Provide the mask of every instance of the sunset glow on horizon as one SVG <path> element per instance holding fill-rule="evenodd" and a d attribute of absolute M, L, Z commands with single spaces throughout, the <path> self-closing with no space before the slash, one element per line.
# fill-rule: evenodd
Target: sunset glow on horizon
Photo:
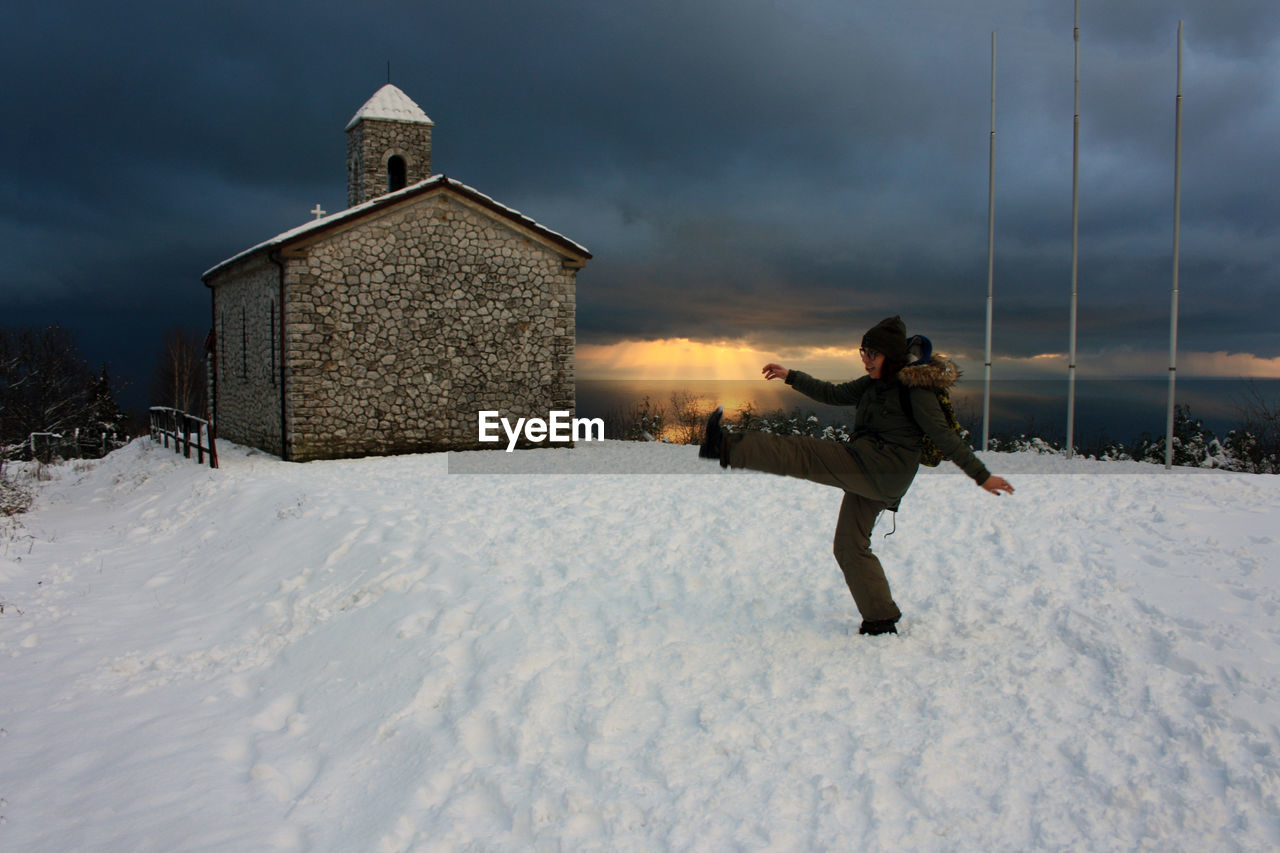
<path fill-rule="evenodd" d="M 817 347 L 792 347 L 778 351 L 765 351 L 740 341 L 703 342 L 684 338 L 670 338 L 646 341 L 625 341 L 608 345 L 582 345 L 577 348 L 578 375 L 583 379 L 708 380 L 760 380 L 762 366 L 771 362 L 834 379 L 847 379 L 862 375 L 863 369 L 857 348 Z"/>
<path fill-rule="evenodd" d="M 759 378 L 761 366 L 777 357 L 742 344 L 701 342 L 683 338 L 646 341 L 625 341 L 609 345 L 585 345 L 577 347 L 578 374 L 584 378 L 623 379 L 741 380 Z"/>
<path fill-rule="evenodd" d="M 642 341 L 626 341 L 605 345 L 580 345 L 576 352 L 578 378 L 593 380 L 755 380 L 761 378 L 761 368 L 772 361 L 832 381 L 845 381 L 864 374 L 857 348 L 823 347 L 795 347 L 769 352 L 741 341 L 703 342 L 680 337 Z M 1248 353 L 1186 352 L 1179 355 L 1180 373 L 1187 377 L 1280 379 L 1280 358 L 1266 359 Z M 1085 372 L 1094 378 L 1105 378 L 1111 366 L 1122 376 L 1164 375 L 1168 367 L 1165 352 L 1107 354 L 1099 361 L 1081 363 Z M 995 357 L 993 368 L 1001 379 L 1045 379 L 1066 371 L 1066 354 L 1050 352 L 1027 357 Z M 982 376 L 981 354 L 940 353 L 955 360 L 969 378 Z"/>

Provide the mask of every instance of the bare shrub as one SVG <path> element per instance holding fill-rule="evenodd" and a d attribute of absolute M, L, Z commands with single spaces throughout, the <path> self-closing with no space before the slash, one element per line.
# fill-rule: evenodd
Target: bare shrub
<path fill-rule="evenodd" d="M 664 438 L 671 443 L 685 445 L 701 443 L 706 420 L 714 407 L 709 400 L 685 390 L 671 392 L 670 399 L 670 414 L 665 425 Z"/>
<path fill-rule="evenodd" d="M 0 473 L 0 515 L 11 516 L 26 512 L 32 504 L 33 496 L 29 488 L 11 480 L 6 476 Z"/>

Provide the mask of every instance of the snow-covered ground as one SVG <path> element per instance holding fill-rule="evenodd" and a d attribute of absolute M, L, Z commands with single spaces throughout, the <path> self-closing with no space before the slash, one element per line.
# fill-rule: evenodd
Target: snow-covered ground
<path fill-rule="evenodd" d="M 989 497 L 952 468 L 921 472 L 890 537 L 874 539 L 905 615 L 899 637 L 857 637 L 858 618 L 829 550 L 840 493 L 814 485 L 701 464 L 694 448 L 607 442 L 560 450 L 454 455 L 446 454 L 290 465 L 225 443 L 215 472 L 141 440 L 101 461 L 56 467 L 30 513 L 0 529 L 0 849 L 16 851 L 795 850 L 1275 850 L 1280 834 L 1280 478 L 1021 455 L 986 455 L 1019 489 L 1014 497 Z"/>

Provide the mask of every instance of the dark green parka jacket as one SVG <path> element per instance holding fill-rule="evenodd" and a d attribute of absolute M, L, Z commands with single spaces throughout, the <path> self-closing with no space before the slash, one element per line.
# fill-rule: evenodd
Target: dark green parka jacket
<path fill-rule="evenodd" d="M 948 426 L 934 391 L 949 388 L 958 379 L 958 371 L 951 361 L 935 356 L 925 364 L 904 368 L 891 380 L 874 380 L 867 376 L 841 384 L 822 381 L 796 369 L 789 372 L 786 382 L 805 395 L 823 404 L 855 407 L 854 436 L 846 446 L 886 501 L 895 500 L 907 492 L 919 467 L 923 435 L 927 434 L 943 454 L 979 484 L 988 480 L 990 473 L 965 442 Z M 902 408 L 898 383 L 909 387 L 913 419 Z"/>

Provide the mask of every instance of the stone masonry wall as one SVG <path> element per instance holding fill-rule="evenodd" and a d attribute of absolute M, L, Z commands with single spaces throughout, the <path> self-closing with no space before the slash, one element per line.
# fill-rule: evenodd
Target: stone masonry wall
<path fill-rule="evenodd" d="M 306 257 L 288 260 L 286 276 L 286 354 L 289 366 L 288 411 L 290 457 L 296 460 L 493 446 L 477 441 L 477 412 L 493 408 L 508 417 L 546 417 L 549 410 L 574 408 L 575 269 L 565 267 L 562 256 L 490 214 L 443 192 L 429 196 L 330 236 L 310 248 Z"/>
<path fill-rule="evenodd" d="M 279 454 L 281 450 L 280 435 L 280 414 L 279 325 L 281 321 L 279 301 L 279 268 L 263 257 L 232 267 L 213 279 L 216 375 L 216 396 L 214 400 L 215 428 L 219 437 Z"/>
<path fill-rule="evenodd" d="M 404 157 L 406 164 L 406 187 L 431 176 L 431 125 L 423 123 L 363 119 L 347 132 L 348 156 L 348 207 L 353 206 L 388 193 L 387 161 L 394 155 Z"/>

